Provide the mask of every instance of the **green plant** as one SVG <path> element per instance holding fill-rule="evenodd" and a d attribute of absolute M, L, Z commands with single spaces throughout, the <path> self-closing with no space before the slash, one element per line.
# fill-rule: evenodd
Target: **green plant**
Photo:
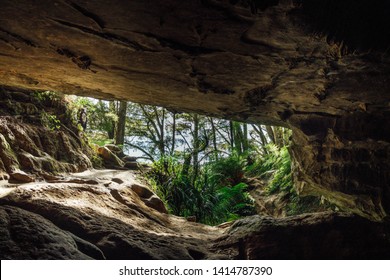
<path fill-rule="evenodd" d="M 246 191 L 248 186 L 244 183 L 240 183 L 236 185 L 231 187 L 223 187 L 219 189 L 217 193 L 219 197 L 219 202 L 217 206 L 220 210 L 216 212 L 225 213 L 224 219 L 228 221 L 234 220 L 238 218 L 243 216 L 247 216 L 255 214 L 254 207 L 254 202 Z"/>
<path fill-rule="evenodd" d="M 283 147 L 275 153 L 273 169 L 273 175 L 268 187 L 268 191 L 270 194 L 283 191 L 287 192 L 291 192 L 294 190 L 293 187 L 292 177 L 291 170 L 291 160 L 288 152 L 287 147 Z"/>
<path fill-rule="evenodd" d="M 59 130 L 61 127 L 61 122 L 57 117 L 57 116 L 50 114 L 44 111 L 42 111 L 41 116 L 41 122 L 44 127 L 48 128 L 53 131 Z"/>
<path fill-rule="evenodd" d="M 166 202 L 166 206 L 172 214 L 183 216 L 195 216 L 199 222 L 214 225 L 230 220 L 236 219 L 242 216 L 254 214 L 254 209 L 253 202 L 250 198 L 247 192 L 247 185 L 241 182 L 235 183 L 235 181 L 241 181 L 243 174 L 243 164 L 241 158 L 234 156 L 235 157 L 222 159 L 203 166 L 199 171 L 200 173 L 194 183 L 192 179 L 192 169 L 184 170 L 184 166 L 177 158 L 169 157 L 162 158 L 152 164 L 152 169 L 148 175 L 156 193 Z"/>
<path fill-rule="evenodd" d="M 233 154 L 228 157 L 220 159 L 210 164 L 210 172 L 212 175 L 212 180 L 217 184 L 224 186 L 233 186 L 239 184 L 242 180 L 244 176 L 245 162 L 244 158 L 236 154 Z"/>
<path fill-rule="evenodd" d="M 41 91 L 37 91 L 35 92 L 34 93 L 34 97 L 40 102 L 47 105 L 53 105 L 57 104 L 63 100 L 62 96 L 59 94 L 55 92 L 51 91 L 47 91 L 39 92 Z"/>
<path fill-rule="evenodd" d="M 103 166 L 103 160 L 100 156 L 96 155 L 92 155 L 91 160 L 90 158 L 93 167 L 96 168 L 103 168 L 104 164 Z"/>

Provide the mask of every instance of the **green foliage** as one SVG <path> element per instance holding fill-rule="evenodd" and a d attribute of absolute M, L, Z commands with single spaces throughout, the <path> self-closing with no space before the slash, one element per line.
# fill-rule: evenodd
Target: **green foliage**
<path fill-rule="evenodd" d="M 286 146 L 280 148 L 273 144 L 269 144 L 266 148 L 268 152 L 260 158 L 251 165 L 246 167 L 245 171 L 247 176 L 252 177 L 259 177 L 268 181 L 269 183 L 267 190 L 270 195 L 277 192 L 293 192 L 293 185 L 291 173 L 291 159 Z"/>
<path fill-rule="evenodd" d="M 246 191 L 247 185 L 241 182 L 234 184 L 242 179 L 243 172 L 241 160 L 237 156 L 230 158 L 226 158 L 203 167 L 200 174 L 194 183 L 192 179 L 192 168 L 188 173 L 184 171 L 184 165 L 174 158 L 168 157 L 159 160 L 153 163 L 152 170 L 149 174 L 149 178 L 153 181 L 156 193 L 165 201 L 171 213 L 180 216 L 196 216 L 198 221 L 204 223 L 212 225 L 218 224 L 227 221 L 236 219 L 243 216 L 254 214 L 254 209 L 253 202 Z M 225 169 L 226 166 L 231 169 Z"/>
<path fill-rule="evenodd" d="M 46 91 L 42 92 L 35 92 L 34 94 L 37 99 L 42 102 L 49 100 L 53 100 L 58 98 L 56 93 L 51 91 Z"/>
<path fill-rule="evenodd" d="M 93 133 L 90 138 L 94 139 L 95 132 L 103 132 L 107 135 L 103 138 L 111 138 L 113 137 L 115 121 L 117 120 L 117 116 L 113 110 L 109 105 L 109 101 L 96 100 L 91 98 L 83 97 L 78 97 L 73 99 L 70 105 L 70 108 L 75 119 L 78 121 L 78 115 L 81 108 L 86 109 L 88 117 L 88 126 Z"/>
<path fill-rule="evenodd" d="M 56 115 L 50 114 L 44 111 L 42 111 L 41 116 L 41 122 L 43 126 L 53 131 L 59 130 L 61 127 L 61 122 L 57 117 Z"/>
<path fill-rule="evenodd" d="M 211 164 L 212 179 L 216 181 L 220 184 L 226 186 L 233 186 L 239 184 L 242 180 L 244 176 L 245 160 L 241 157 L 236 154 L 233 154 L 228 157 L 219 159 Z"/>
<path fill-rule="evenodd" d="M 219 189 L 217 193 L 219 202 L 217 205 L 217 213 L 223 213 L 223 219 L 229 221 L 235 220 L 243 216 L 247 216 L 255 214 L 254 210 L 253 201 L 249 195 L 246 191 L 248 186 L 242 182 L 238 184 L 231 187 L 223 187 Z"/>
<path fill-rule="evenodd" d="M 105 146 L 107 144 L 112 144 L 112 139 L 108 139 L 103 137 L 103 138 L 100 137 L 95 135 L 96 137 L 97 138 L 93 137 L 95 138 L 90 138 L 89 141 L 90 143 L 95 144 L 101 146 Z"/>
<path fill-rule="evenodd" d="M 55 107 L 59 106 L 62 101 L 63 101 L 63 97 L 61 94 L 51 91 L 47 91 L 39 92 L 37 91 L 33 93 L 36 100 L 46 106 L 50 106 Z"/>
<path fill-rule="evenodd" d="M 96 168 L 103 168 L 104 164 L 103 163 L 103 159 L 99 156 L 95 154 L 93 156 L 92 154 L 91 160 L 90 158 L 93 167 Z"/>
<path fill-rule="evenodd" d="M 270 158 L 273 160 L 273 165 L 271 164 L 273 168 L 272 171 L 273 175 L 268 187 L 268 191 L 270 194 L 283 191 L 288 192 L 293 192 L 293 185 L 291 171 L 291 161 L 290 156 L 288 152 L 287 147 L 284 147 L 279 150 L 275 151 Z"/>
<path fill-rule="evenodd" d="M 264 179 L 268 182 L 267 189 L 268 194 L 282 194 L 287 201 L 286 210 L 288 216 L 328 209 L 332 207 L 332 205 L 326 202 L 322 203 L 319 198 L 312 196 L 301 197 L 297 194 L 293 186 L 290 156 L 288 152 L 288 147 L 284 147 L 280 148 L 270 143 L 266 148 L 268 153 L 261 158 L 251 166 L 247 167 L 246 175 L 256 176 Z"/>
<path fill-rule="evenodd" d="M 267 195 L 281 194 L 287 201 L 287 213 L 291 215 L 309 211 L 319 205 L 319 201 L 312 198 L 302 198 L 298 196 L 293 187 L 290 156 L 287 147 L 291 133 L 288 129 L 261 125 L 251 125 L 192 114 L 178 112 L 159 107 L 128 103 L 127 107 L 126 134 L 123 150 L 134 149 L 141 153 L 142 158 L 152 162 L 152 168 L 147 175 L 155 191 L 164 202 L 171 213 L 182 216 L 196 216 L 197 221 L 213 225 L 240 217 L 254 214 L 254 203 L 248 193 L 247 178 L 260 178 L 267 183 Z M 118 103 L 111 101 L 94 100 L 89 98 L 76 98 L 73 103 L 73 115 L 77 114 L 82 107 L 88 111 L 88 136 L 91 142 L 102 146 L 112 141 L 118 120 Z M 99 164 L 99 159 L 93 159 L 95 166 Z"/>

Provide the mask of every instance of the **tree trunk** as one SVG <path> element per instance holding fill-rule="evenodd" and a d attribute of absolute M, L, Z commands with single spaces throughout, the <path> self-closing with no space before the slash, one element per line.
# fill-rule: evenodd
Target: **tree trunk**
<path fill-rule="evenodd" d="M 267 125 L 265 126 L 268 136 L 273 144 L 276 144 L 275 136 L 273 128 L 270 126 Z"/>
<path fill-rule="evenodd" d="M 229 121 L 229 136 L 231 148 L 231 152 L 235 151 L 234 150 L 234 128 L 233 121 Z"/>
<path fill-rule="evenodd" d="M 126 120 L 127 102 L 123 101 L 120 101 L 119 105 L 118 116 L 118 120 L 116 124 L 115 135 L 115 144 L 118 145 L 122 145 L 124 144 L 125 132 Z"/>
<path fill-rule="evenodd" d="M 246 152 L 249 150 L 248 132 L 248 125 L 245 123 L 243 123 L 243 137 L 242 141 L 243 147 L 243 151 Z"/>
<path fill-rule="evenodd" d="M 176 117 L 177 113 L 172 113 L 172 135 L 171 152 L 171 157 L 174 154 L 175 150 L 176 133 Z"/>
<path fill-rule="evenodd" d="M 264 134 L 263 130 L 261 125 L 252 125 L 253 128 L 258 135 L 259 135 L 262 149 L 264 153 L 264 154 L 268 154 L 268 152 L 265 146 L 269 143 L 268 142 L 265 135 Z"/>
<path fill-rule="evenodd" d="M 115 139 L 116 123 L 114 119 L 110 119 L 111 125 L 110 130 L 106 132 L 108 132 L 108 138 L 110 139 Z M 116 110 L 115 101 L 109 101 L 109 112 L 115 114 L 116 114 Z"/>
<path fill-rule="evenodd" d="M 218 160 L 218 152 L 217 141 L 216 128 L 214 123 L 214 119 L 210 117 L 209 120 L 211 124 L 212 131 L 213 143 L 213 150 L 214 148 L 213 154 L 214 156 L 214 160 Z"/>
<path fill-rule="evenodd" d="M 200 144 L 199 139 L 199 118 L 198 114 L 194 114 L 194 119 L 193 123 L 194 123 L 193 142 L 193 182 L 194 184 L 198 175 L 199 163 L 198 161 Z"/>

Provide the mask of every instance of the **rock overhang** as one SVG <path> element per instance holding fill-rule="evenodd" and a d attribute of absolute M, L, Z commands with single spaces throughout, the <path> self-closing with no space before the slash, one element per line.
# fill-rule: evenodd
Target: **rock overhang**
<path fill-rule="evenodd" d="M 2 1 L 0 17 L 0 85 L 35 90 L 52 90 L 107 99 L 120 99 L 245 121 L 287 126 L 293 129 L 294 178 L 302 193 L 318 193 L 339 204 L 342 208 L 374 220 L 382 220 L 390 210 L 389 169 L 388 161 L 390 136 L 386 133 L 390 111 L 389 59 L 384 51 L 389 44 L 389 33 L 383 28 L 388 20 L 385 16 L 389 8 L 385 1 L 378 1 L 374 6 L 367 1 L 317 1 L 225 1 L 221 0 L 189 1 L 35 1 Z M 368 154 L 364 159 L 357 155 Z"/>

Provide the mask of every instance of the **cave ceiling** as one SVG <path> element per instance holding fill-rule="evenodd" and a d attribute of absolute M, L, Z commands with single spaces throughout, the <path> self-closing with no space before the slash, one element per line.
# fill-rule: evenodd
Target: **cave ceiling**
<path fill-rule="evenodd" d="M 294 115 L 308 114 L 338 116 L 350 111 L 375 109 L 382 107 L 389 109 L 388 63 L 382 52 L 371 54 L 370 49 L 386 48 L 389 32 L 382 27 L 384 39 L 376 40 L 375 31 L 359 26 L 361 15 L 342 4 L 332 19 L 325 19 L 335 13 L 333 7 L 338 1 L 245 1 L 201 0 L 183 1 L 176 0 L 158 1 L 48 1 L 11 1 L 1 0 L 0 19 L 0 83 L 5 86 L 38 90 L 53 90 L 65 93 L 90 96 L 108 99 L 120 99 L 149 104 L 162 105 L 176 110 L 191 111 L 229 118 L 282 125 L 288 125 L 288 119 Z M 346 12 L 348 18 L 354 19 L 360 33 L 356 36 L 343 18 Z M 374 29 L 383 22 L 372 22 Z M 387 7 L 376 7 L 380 11 Z"/>

